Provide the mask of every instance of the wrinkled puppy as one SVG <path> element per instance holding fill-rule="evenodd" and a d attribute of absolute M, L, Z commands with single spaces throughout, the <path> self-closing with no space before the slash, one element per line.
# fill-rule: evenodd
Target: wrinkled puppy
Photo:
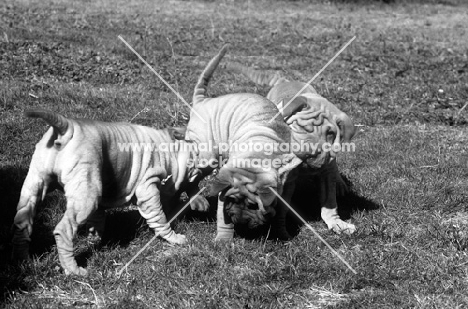
<path fill-rule="evenodd" d="M 80 224 L 89 223 L 90 229 L 102 234 L 104 226 L 104 210 L 108 208 L 122 206 L 135 199 L 140 213 L 157 234 L 171 243 L 182 244 L 186 242 L 185 236 L 174 232 L 167 223 L 167 219 L 162 209 L 161 198 L 174 195 L 182 189 L 187 189 L 189 195 L 198 191 L 199 171 L 186 165 L 193 154 L 189 147 L 183 147 L 188 142 L 174 140 L 175 129 L 158 130 L 147 127 L 125 123 L 110 123 L 81 119 L 69 119 L 51 111 L 34 110 L 25 112 L 27 117 L 41 118 L 51 126 L 36 146 L 27 176 L 22 188 L 13 227 L 13 258 L 18 260 L 27 259 L 30 239 L 37 203 L 42 201 L 50 186 L 57 182 L 63 189 L 66 199 L 66 210 L 62 219 L 57 225 L 54 231 L 60 262 L 66 274 L 86 275 L 87 271 L 83 267 L 78 267 L 73 254 L 73 239 Z"/>
<path fill-rule="evenodd" d="M 289 202 L 294 191 L 295 182 L 291 177 L 319 174 L 321 181 L 320 195 L 321 217 L 330 229 L 337 233 L 343 232 L 349 234 L 355 232 L 355 226 L 341 220 L 337 212 L 336 193 L 343 194 L 348 189 L 337 170 L 335 149 L 341 149 L 341 142 L 348 143 L 355 134 L 356 130 L 349 116 L 340 110 L 333 104 L 318 94 L 312 86 L 308 85 L 301 91 L 306 84 L 301 82 L 287 80 L 278 73 L 262 72 L 244 66 L 238 63 L 227 63 L 224 68 L 245 75 L 259 85 L 267 85 L 272 87 L 266 97 L 276 104 L 284 119 L 291 128 L 291 143 L 301 146 L 307 144 L 316 146 L 314 150 L 312 147 L 307 148 L 297 147 L 294 153 L 303 160 L 303 164 L 291 175 L 288 181 L 288 187 L 283 194 L 284 199 Z M 278 238 L 285 240 L 291 239 L 285 228 L 285 219 L 288 208 L 280 207 L 277 212 L 275 228 Z"/>
<path fill-rule="evenodd" d="M 208 83 L 214 71 L 227 50 L 225 45 L 220 51 L 208 64 L 202 73 L 194 90 L 193 105 L 185 137 L 199 147 L 198 156 L 199 160 L 196 166 L 206 176 L 216 168 L 220 168 L 216 180 L 210 190 L 210 194 L 217 194 L 228 187 L 225 196 L 237 199 L 246 199 L 258 205 L 255 217 L 262 218 L 272 214 L 276 205 L 276 197 L 271 188 L 281 193 L 288 173 L 296 167 L 302 161 L 292 154 L 278 147 L 270 152 L 263 149 L 265 145 L 273 146 L 288 143 L 291 137 L 289 128 L 282 118 L 271 121 L 278 111 L 275 104 L 259 95 L 247 93 L 230 94 L 211 99 L 205 96 Z M 221 198 L 218 204 L 217 239 L 232 239 L 234 230 L 232 224 L 228 224 L 224 218 L 224 205 Z M 214 147 L 200 147 L 209 145 Z"/>

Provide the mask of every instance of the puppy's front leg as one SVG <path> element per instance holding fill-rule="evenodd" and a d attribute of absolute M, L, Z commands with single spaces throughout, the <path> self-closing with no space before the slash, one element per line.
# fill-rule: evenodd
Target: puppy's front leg
<path fill-rule="evenodd" d="M 217 235 L 215 239 L 215 241 L 229 241 L 233 239 L 234 233 L 234 224 L 232 223 L 226 223 L 225 217 L 224 200 L 221 199 L 221 192 L 218 197 L 217 214 Z"/>
<path fill-rule="evenodd" d="M 347 195 L 345 194 L 349 192 L 349 190 L 348 186 L 341 176 L 337 167 L 336 172 L 336 194 L 341 197 Z"/>
<path fill-rule="evenodd" d="M 175 233 L 167 223 L 167 219 L 162 207 L 160 196 L 160 192 L 157 186 L 158 179 L 148 180 L 139 185 L 136 189 L 135 194 L 137 199 L 137 203 L 140 214 L 145 218 L 150 228 L 154 229 L 156 234 L 157 234 L 166 240 L 171 243 L 180 244 L 186 243 L 186 238 L 184 235 Z"/>
<path fill-rule="evenodd" d="M 354 225 L 341 220 L 339 216 L 337 211 L 336 192 L 336 176 L 338 173 L 337 168 L 336 161 L 334 161 L 329 164 L 325 166 L 321 174 L 320 193 L 321 216 L 325 223 L 327 224 L 328 228 L 339 234 L 343 232 L 346 234 L 352 234 L 357 229 Z"/>

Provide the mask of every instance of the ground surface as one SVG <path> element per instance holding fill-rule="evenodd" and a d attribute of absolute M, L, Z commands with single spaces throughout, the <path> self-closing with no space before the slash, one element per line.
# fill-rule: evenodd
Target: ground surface
<path fill-rule="evenodd" d="M 223 1 L 209 2 L 183 1 L 8 1 L 0 3 L 0 149 L 0 300 L 4 306 L 15 308 L 35 307 L 278 308 L 459 308 L 468 306 L 468 219 L 467 204 L 468 80 L 468 6 L 460 1 L 434 1 L 430 3 L 330 2 Z M 175 228 L 188 236 L 190 245 L 175 248 L 157 239 L 118 279 L 115 274 L 153 235 L 134 211 L 112 212 L 108 221 L 106 243 L 103 247 L 93 247 L 80 237 L 77 243 L 78 261 L 87 265 L 90 274 L 88 278 L 66 277 L 60 269 L 52 233 L 64 210 L 64 200 L 59 193 L 50 194 L 38 210 L 32 244 L 33 262 L 18 268 L 10 264 L 10 228 L 21 188 L 35 144 L 47 128 L 41 121 L 26 119 L 21 115 L 24 108 L 43 107 L 69 116 L 114 121 L 125 121 L 157 127 L 187 124 L 189 110 L 116 37 L 121 34 L 189 102 L 197 77 L 206 61 L 227 41 L 233 45 L 226 58 L 264 69 L 283 70 L 286 75 L 307 81 L 354 35 L 358 38 L 313 84 L 320 93 L 349 114 L 360 127 L 356 140 L 357 151 L 339 156 L 340 170 L 352 185 L 352 192 L 340 201 L 341 210 L 358 228 L 353 236 L 339 236 L 327 231 L 322 221 L 311 220 L 311 224 L 359 273 L 354 275 L 304 226 L 292 242 L 285 244 L 268 241 L 260 234 L 253 240 L 241 233 L 231 245 L 214 244 L 215 224 L 210 216 L 180 220 Z M 210 95 L 249 91 L 265 95 L 268 89 L 257 87 L 242 77 L 218 70 L 210 86 Z M 310 187 L 299 200 L 302 206 L 313 200 Z"/>

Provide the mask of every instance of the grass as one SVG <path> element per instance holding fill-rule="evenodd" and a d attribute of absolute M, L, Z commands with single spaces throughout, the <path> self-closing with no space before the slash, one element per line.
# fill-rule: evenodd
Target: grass
<path fill-rule="evenodd" d="M 7 308 L 41 307 L 214 308 L 458 308 L 468 306 L 467 255 L 468 246 L 467 179 L 467 122 L 468 72 L 466 43 L 468 39 L 466 5 L 459 1 L 396 1 L 390 4 L 367 1 L 249 1 L 243 2 L 221 1 L 208 2 L 186 1 L 24 1 L 1 2 L 0 61 L 0 193 L 2 197 L 0 223 L 0 303 Z M 352 185 L 352 192 L 340 200 L 340 211 L 357 225 L 358 231 L 353 236 L 333 235 L 316 217 L 312 192 L 316 182 L 305 183 L 295 198 L 296 204 L 319 232 L 359 273 L 353 276 L 306 228 L 301 227 L 293 241 L 287 244 L 265 241 L 266 228 L 252 236 L 241 229 L 232 244 L 214 244 L 215 226 L 212 213 L 202 217 L 189 213 L 176 224 L 175 229 L 188 235 L 189 245 L 177 248 L 157 239 L 118 279 L 115 274 L 153 235 L 134 210 L 112 211 L 109 215 L 104 244 L 98 247 L 79 236 L 76 246 L 79 263 L 87 265 L 90 275 L 86 278 L 66 277 L 60 269 L 52 231 L 64 212 L 65 202 L 60 192 L 51 194 L 39 208 L 35 222 L 32 245 L 33 262 L 19 267 L 10 264 L 10 229 L 21 187 L 36 143 L 47 128 L 43 122 L 23 118 L 22 110 L 41 106 L 72 117 L 84 117 L 109 121 L 130 121 L 159 128 L 187 124 L 189 110 L 116 38 L 120 34 L 153 65 L 164 78 L 188 101 L 199 73 L 206 62 L 225 41 L 233 45 L 226 58 L 264 69 L 278 69 L 297 79 L 308 80 L 355 34 L 358 39 L 313 83 L 319 92 L 352 116 L 361 129 L 355 140 L 358 151 L 340 155 L 339 162 L 342 173 Z M 211 95 L 245 91 L 266 94 L 267 89 L 254 85 L 242 77 L 218 70 L 210 87 Z"/>

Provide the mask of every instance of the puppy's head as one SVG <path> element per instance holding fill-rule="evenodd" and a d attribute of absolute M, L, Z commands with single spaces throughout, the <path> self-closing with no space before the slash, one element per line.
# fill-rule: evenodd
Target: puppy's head
<path fill-rule="evenodd" d="M 274 191 L 281 194 L 288 175 L 291 171 L 301 163 L 301 160 L 293 155 L 289 154 L 282 156 L 282 164 L 278 169 L 271 168 L 271 169 L 239 167 L 230 162 L 221 168 L 210 188 L 210 194 L 215 195 L 222 191 L 221 197 L 226 199 L 227 203 L 225 201 L 226 211 L 234 223 L 247 223 L 251 228 L 264 223 L 276 213 L 275 209 L 277 201 L 277 197 Z"/>
<path fill-rule="evenodd" d="M 266 207 L 265 213 L 259 210 L 258 204 L 245 197 L 238 197 L 231 195 L 227 195 L 221 194 L 220 198 L 224 200 L 224 205 L 226 214 L 230 217 L 232 222 L 235 224 L 244 224 L 252 229 L 264 224 L 269 221 L 276 214 L 275 207 Z"/>
<path fill-rule="evenodd" d="M 312 107 L 319 108 L 320 106 L 324 106 L 330 114 L 338 127 L 340 132 L 340 141 L 345 143 L 349 142 L 353 138 L 356 133 L 356 128 L 353 123 L 351 119 L 347 114 L 343 112 L 335 105 L 329 101 L 325 98 L 321 96 L 316 93 L 305 93 L 300 96 L 306 100 L 308 105 Z"/>
<path fill-rule="evenodd" d="M 283 108 L 279 106 L 285 120 L 291 128 L 291 149 L 295 155 L 312 167 L 319 167 L 327 163 L 335 157 L 333 150 L 329 151 L 324 151 L 328 144 L 332 144 L 339 141 L 339 134 L 337 125 L 330 121 L 326 110 L 309 104 L 305 98 L 298 97 L 289 104 Z"/>

